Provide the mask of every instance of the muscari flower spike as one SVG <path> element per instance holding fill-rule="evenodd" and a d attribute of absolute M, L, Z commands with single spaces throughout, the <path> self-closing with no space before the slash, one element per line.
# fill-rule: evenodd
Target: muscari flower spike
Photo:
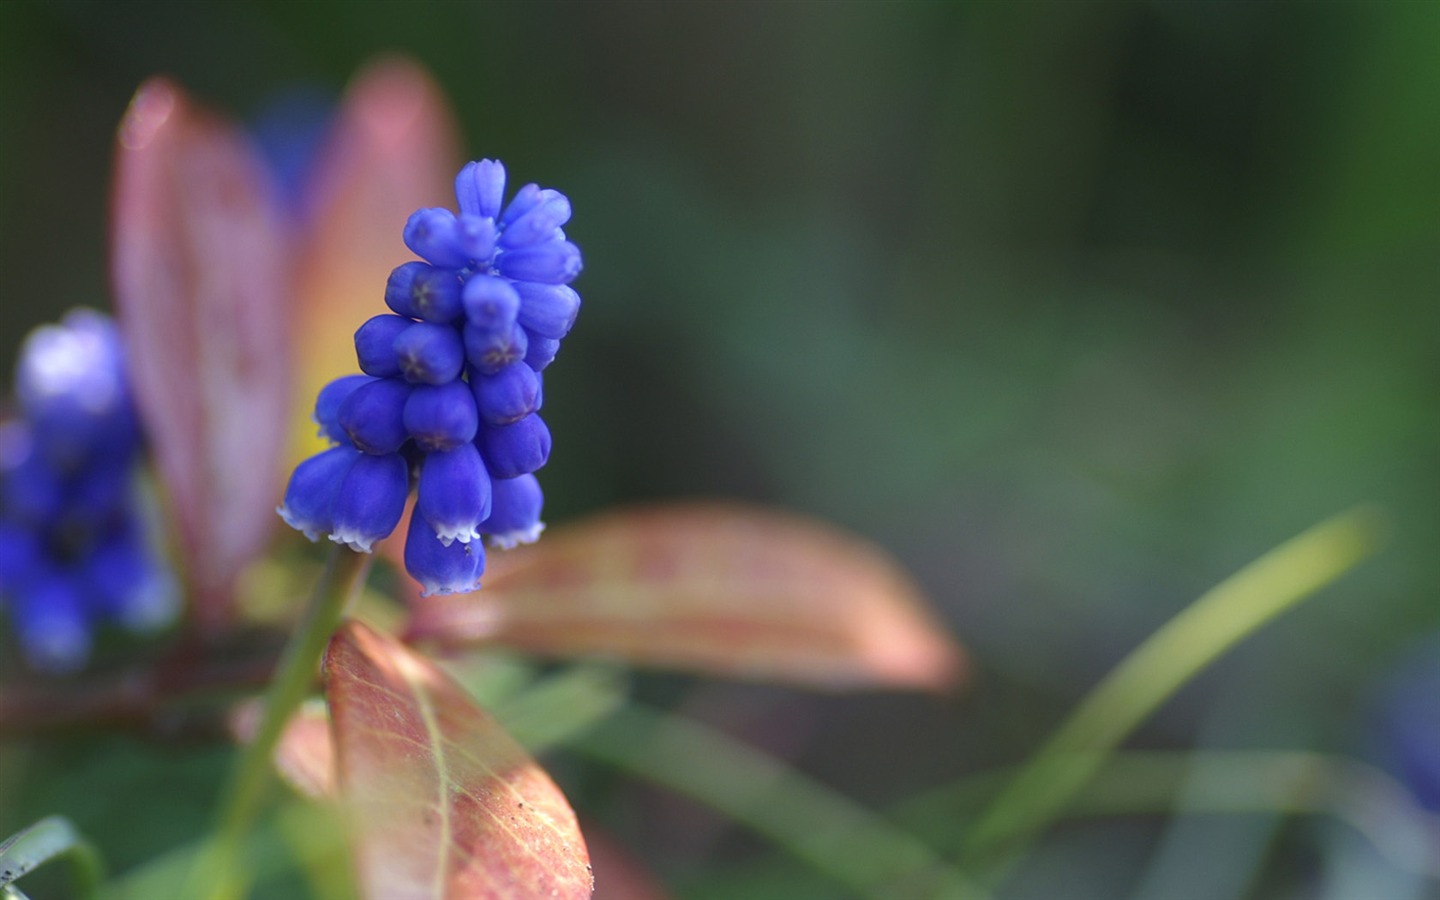
<path fill-rule="evenodd" d="M 74 310 L 60 324 L 42 327 L 29 336 L 21 349 L 16 378 L 20 415 L 0 426 L 0 590 L 27 663 L 36 669 L 58 672 L 77 670 L 87 660 L 97 625 L 111 622 L 132 631 L 147 632 L 169 624 L 179 608 L 179 593 L 174 578 L 155 552 L 133 488 L 140 445 L 140 429 L 124 372 L 122 345 L 112 321 L 96 311 Z"/>
<path fill-rule="evenodd" d="M 429 595 L 477 590 L 485 563 L 481 537 L 492 547 L 508 548 L 538 539 L 543 496 L 534 473 L 548 461 L 552 437 L 538 413 L 543 399 L 541 372 L 551 362 L 579 312 L 580 296 L 568 286 L 582 270 L 581 253 L 562 231 L 571 214 L 570 201 L 559 192 L 527 183 L 505 204 L 506 172 L 500 161 L 482 160 L 466 164 L 454 182 L 459 212 L 438 208 L 416 210 L 403 229 L 405 244 L 421 258 L 394 268 L 384 289 L 387 309 L 361 325 L 354 336 L 360 374 L 341 377 L 320 391 L 314 412 L 321 435 L 336 445 L 302 462 L 293 473 L 279 512 L 286 522 L 314 541 L 322 535 L 363 553 L 398 527 L 411 489 L 419 489 L 404 551 L 405 567 Z"/>

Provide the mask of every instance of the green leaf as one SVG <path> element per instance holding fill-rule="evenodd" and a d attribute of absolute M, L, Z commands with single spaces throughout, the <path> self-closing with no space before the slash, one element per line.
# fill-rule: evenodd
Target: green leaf
<path fill-rule="evenodd" d="M 6 886 L 43 864 L 58 857 L 67 857 L 72 861 L 74 874 L 82 896 L 92 896 L 102 878 L 102 865 L 96 852 L 67 819 L 57 816 L 50 816 L 0 842 L 0 886 Z"/>

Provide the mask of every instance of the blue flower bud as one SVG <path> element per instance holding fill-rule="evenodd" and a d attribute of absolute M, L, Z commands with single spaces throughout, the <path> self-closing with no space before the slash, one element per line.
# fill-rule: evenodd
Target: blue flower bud
<path fill-rule="evenodd" d="M 394 348 L 395 340 L 414 322 L 402 316 L 383 314 L 370 318 L 355 332 L 354 341 L 359 365 L 363 372 L 378 378 L 391 378 L 401 374 L 401 367 Z"/>
<path fill-rule="evenodd" d="M 16 374 L 16 391 L 34 439 L 51 465 L 63 469 L 79 467 L 95 452 L 130 446 L 138 439 L 138 428 L 125 379 L 122 348 L 113 322 L 96 311 L 77 309 L 66 315 L 61 324 L 42 326 L 31 333 L 22 346 Z"/>
<path fill-rule="evenodd" d="M 522 543 L 533 543 L 544 529 L 540 517 L 543 506 L 543 494 L 535 475 L 522 475 L 514 479 L 492 479 L 492 504 L 490 517 L 481 525 L 481 531 L 487 535 L 492 546 L 508 549 Z"/>
<path fill-rule="evenodd" d="M 469 592 L 479 589 L 485 561 L 484 551 L 480 541 L 442 543 L 426 522 L 418 515 L 413 515 L 407 534 L 404 554 L 405 568 L 422 586 L 422 596 Z"/>
<path fill-rule="evenodd" d="M 123 528 L 96 549 L 84 568 L 84 581 L 91 602 L 98 612 L 134 631 L 154 631 L 173 620 L 180 606 L 180 592 L 175 580 L 168 571 L 158 565 L 138 532 L 131 527 Z"/>
<path fill-rule="evenodd" d="M 508 250 L 498 256 L 497 266 L 501 274 L 517 281 L 528 281 L 546 284 L 565 284 L 577 277 L 583 267 L 580 251 L 573 243 L 563 240 L 556 240 Z"/>
<path fill-rule="evenodd" d="M 7 449 L 3 463 L 3 493 L 4 506 L 15 518 L 26 523 L 39 524 L 54 521 L 62 515 L 65 502 L 63 481 L 61 476 L 34 445 L 29 430 L 22 425 L 15 423 L 4 427 L 4 441 L 13 445 Z"/>
<path fill-rule="evenodd" d="M 404 407 L 412 389 L 405 380 L 397 378 L 382 378 L 357 387 L 340 405 L 337 414 L 338 423 L 355 447 L 369 454 L 384 455 L 396 452 L 410 436 L 403 419 Z"/>
<path fill-rule="evenodd" d="M 394 339 L 394 354 L 399 363 L 400 371 L 409 382 L 430 384 L 443 384 L 459 378 L 465 359 L 465 350 L 460 336 L 454 327 L 428 322 L 412 323 Z"/>
<path fill-rule="evenodd" d="M 496 224 L 492 219 L 469 215 L 461 215 L 458 219 L 458 233 L 461 248 L 468 260 L 488 260 L 494 253 L 499 235 Z"/>
<path fill-rule="evenodd" d="M 388 306 L 399 315 L 443 324 L 455 321 L 463 312 L 460 280 L 453 270 L 434 267 L 422 262 L 409 262 L 394 269 L 387 282 L 385 299 Z"/>
<path fill-rule="evenodd" d="M 506 479 L 534 472 L 545 465 L 551 448 L 551 437 L 548 428 L 538 415 L 532 414 L 512 424 L 501 426 L 485 426 L 477 439 L 493 478 Z"/>
<path fill-rule="evenodd" d="M 415 279 L 420 273 L 434 269 L 429 264 L 419 261 L 411 261 L 394 268 L 387 280 L 384 302 L 396 314 L 410 319 L 421 318 L 414 306 Z"/>
<path fill-rule="evenodd" d="M 322 452 L 301 462 L 292 473 L 282 504 L 277 510 L 284 521 L 293 528 L 302 531 L 312 542 L 333 530 L 333 506 L 344 478 L 352 465 L 363 455 L 348 443 Z"/>
<path fill-rule="evenodd" d="M 462 168 L 455 181 L 455 191 L 459 207 L 463 214 L 487 217 L 494 219 L 498 217 L 502 206 L 506 177 L 504 166 L 498 161 L 487 159 L 468 163 Z"/>
<path fill-rule="evenodd" d="M 370 552 L 374 542 L 388 536 L 400 521 L 409 489 L 409 466 L 399 453 L 385 455 L 361 455 L 353 464 L 342 480 L 333 507 L 333 525 L 329 539 L 360 552 Z"/>
<path fill-rule="evenodd" d="M 552 239 L 556 236 L 556 230 L 570 220 L 572 210 L 568 198 L 558 192 L 550 191 L 547 198 L 506 226 L 498 242 L 500 246 L 509 249 L 533 244 Z"/>
<path fill-rule="evenodd" d="M 536 183 L 530 183 L 521 187 L 498 219 L 498 224 L 503 228 L 507 228 L 514 222 L 541 203 L 546 199 L 545 193 Z"/>
<path fill-rule="evenodd" d="M 496 426 L 511 424 L 534 412 L 538 408 L 539 394 L 539 376 L 527 365 L 509 365 L 492 375 L 487 375 L 477 372 L 471 372 L 470 384 L 480 416 L 487 424 Z"/>
<path fill-rule="evenodd" d="M 521 297 L 512 283 L 497 277 L 482 274 L 473 276 L 466 282 L 463 291 L 463 303 L 469 323 L 486 332 L 498 332 L 509 328 L 516 320 L 521 304 Z"/>
<path fill-rule="evenodd" d="M 29 579 L 35 572 L 43 550 L 40 539 L 34 530 L 14 523 L 0 523 L 0 596 L 12 594 L 18 586 Z"/>
<path fill-rule="evenodd" d="M 476 446 L 472 442 L 448 451 L 436 451 L 428 454 L 421 466 L 415 515 L 425 520 L 442 543 L 448 546 L 453 540 L 466 543 L 479 536 L 478 525 L 491 514 L 491 487 L 486 467 Z"/>
<path fill-rule="evenodd" d="M 1377 747 L 1384 762 L 1421 805 L 1431 812 L 1440 812 L 1440 706 L 1435 701 L 1440 695 L 1440 639 L 1432 636 L 1410 651 L 1387 674 L 1376 697 L 1373 718 Z"/>
<path fill-rule="evenodd" d="M 108 524 L 104 515 L 109 512 L 125 510 L 133 485 L 133 468 L 128 454 L 115 457 L 103 457 L 95 459 L 87 466 L 74 474 L 68 481 L 65 500 L 76 525 L 94 527 Z"/>
<path fill-rule="evenodd" d="M 346 398 L 358 388 L 375 380 L 372 376 L 358 374 L 339 377 L 326 385 L 318 393 L 312 419 L 319 427 L 319 435 L 335 443 L 342 443 L 348 440 L 348 436 L 340 425 L 338 418 L 339 408 Z"/>
<path fill-rule="evenodd" d="M 17 593 L 13 607 L 13 620 L 24 653 L 31 666 L 37 670 L 52 673 L 73 672 L 82 666 L 89 655 L 91 644 L 90 627 L 81 592 L 72 579 L 58 572 L 46 572 L 22 587 Z"/>
<path fill-rule="evenodd" d="M 567 286 L 519 282 L 514 286 L 522 301 L 516 319 L 530 332 L 530 336 L 557 339 L 563 338 L 573 326 L 580 308 L 581 298 L 574 290 Z"/>
<path fill-rule="evenodd" d="M 475 399 L 467 385 L 463 381 L 456 380 L 442 385 L 420 385 L 413 390 L 404 407 L 404 425 L 411 436 L 423 450 L 448 450 L 473 440 L 478 430 L 478 417 Z"/>
<path fill-rule="evenodd" d="M 412 251 L 434 265 L 447 268 L 457 269 L 465 267 L 469 262 L 459 221 L 450 210 L 438 208 L 419 209 L 409 217 L 403 233 L 404 242 Z"/>
<path fill-rule="evenodd" d="M 538 373 L 544 370 L 554 359 L 557 354 L 561 343 L 559 339 L 546 338 L 537 336 L 529 341 L 524 359 L 525 364 Z"/>
<path fill-rule="evenodd" d="M 511 364 L 524 359 L 527 351 L 528 339 L 524 329 L 517 324 L 498 331 L 491 331 L 477 327 L 472 323 L 467 323 L 462 330 L 466 356 L 472 366 L 483 374 L 492 374 Z"/>

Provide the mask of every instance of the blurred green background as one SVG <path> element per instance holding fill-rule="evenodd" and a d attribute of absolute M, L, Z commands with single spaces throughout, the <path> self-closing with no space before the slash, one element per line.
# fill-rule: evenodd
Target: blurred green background
<path fill-rule="evenodd" d="M 1134 743 L 1150 747 L 1298 748 L 1373 755 L 1372 695 L 1395 659 L 1440 627 L 1440 4 L 1111 2 L 457 3 L 261 2 L 133 3 L 0 0 L 0 364 L 8 373 L 23 332 L 76 304 L 106 304 L 105 219 L 113 129 L 140 80 L 167 72 L 208 102 L 248 119 L 297 84 L 337 94 L 353 70 L 380 51 L 402 51 L 426 63 L 453 101 L 472 155 L 501 157 L 518 176 L 563 188 L 578 210 L 570 233 L 586 252 L 585 310 L 546 392 L 556 451 L 545 478 L 552 523 L 624 501 L 694 495 L 750 498 L 818 514 L 877 540 L 911 568 L 975 658 L 977 683 L 958 703 L 903 697 L 821 698 L 755 688 L 704 688 L 686 696 L 695 711 L 744 708 L 755 739 L 785 749 L 806 772 L 880 806 L 960 775 L 1019 760 L 1120 656 L 1205 589 L 1281 540 L 1354 503 L 1378 503 L 1392 523 L 1383 554 L 1228 657 L 1170 704 Z M 1261 815 L 1166 824 L 1145 818 L 1064 827 L 1011 885 L 1010 897 L 1351 897 L 1333 860 L 1367 859 L 1355 835 Z M 755 848 L 648 794 L 590 785 L 577 769 L 575 790 L 605 796 L 608 821 L 657 868 L 703 895 L 703 865 L 754 856 Z M 1373 897 L 1440 896 L 1435 884 L 1405 882 Z"/>

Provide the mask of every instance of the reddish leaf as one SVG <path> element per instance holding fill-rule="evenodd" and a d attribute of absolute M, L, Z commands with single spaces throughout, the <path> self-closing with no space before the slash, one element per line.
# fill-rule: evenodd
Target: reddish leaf
<path fill-rule="evenodd" d="M 571 808 L 548 776 L 461 688 L 433 664 L 392 639 L 356 622 L 347 622 L 335 635 L 326 656 L 325 681 L 331 712 L 340 787 L 352 820 L 360 884 L 368 898 L 438 898 L 474 900 L 540 898 L 590 898 L 593 889 L 586 848 Z"/>
<path fill-rule="evenodd" d="M 309 200 L 315 212 L 300 260 L 296 327 L 304 353 L 299 361 L 293 401 L 296 417 L 296 460 L 324 448 L 308 418 L 318 390 L 333 378 L 359 371 L 349 336 L 368 318 L 388 311 L 383 302 L 386 282 L 393 267 L 416 257 L 403 244 L 402 233 L 407 219 L 418 207 L 454 205 L 452 183 L 459 166 L 457 131 L 443 95 L 422 68 L 401 58 L 390 58 L 371 65 L 353 78 L 316 166 Z"/>
<path fill-rule="evenodd" d="M 947 688 L 959 681 L 963 653 L 925 608 L 921 597 L 898 566 L 871 544 L 823 524 L 772 511 L 736 505 L 698 504 L 646 508 L 608 514 L 545 535 L 538 544 L 508 553 L 493 553 L 484 589 L 475 594 L 434 597 L 413 602 L 408 639 L 457 646 L 496 642 L 552 655 L 613 654 L 633 663 L 684 668 L 722 676 L 789 681 L 825 688 L 886 687 Z"/>
<path fill-rule="evenodd" d="M 140 87 L 120 127 L 112 218 L 112 277 L 137 398 L 175 518 L 201 629 L 215 630 L 229 618 L 234 578 L 264 547 L 276 519 L 274 508 L 282 483 L 280 455 L 290 395 L 287 310 L 292 307 L 283 232 L 266 171 L 244 136 L 193 104 L 175 85 L 157 78 Z"/>

